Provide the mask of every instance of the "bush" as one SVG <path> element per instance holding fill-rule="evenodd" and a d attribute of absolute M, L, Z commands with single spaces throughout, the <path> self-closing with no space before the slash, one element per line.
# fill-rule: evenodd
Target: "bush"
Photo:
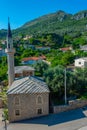
<path fill-rule="evenodd" d="M 2 118 L 6 118 L 4 119 L 8 120 L 8 109 L 4 109 L 3 111 L 4 115 L 3 114 L 4 117 Z"/>
<path fill-rule="evenodd" d="M 85 92 L 81 97 L 80 99 L 85 100 L 83 99 L 87 99 L 87 92 Z"/>

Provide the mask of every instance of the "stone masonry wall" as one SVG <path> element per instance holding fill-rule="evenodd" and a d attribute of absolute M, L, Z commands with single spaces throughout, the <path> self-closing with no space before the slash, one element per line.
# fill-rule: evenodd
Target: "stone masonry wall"
<path fill-rule="evenodd" d="M 87 105 L 87 100 L 73 100 L 68 102 L 70 103 L 68 105 L 54 106 L 53 111 L 55 112 L 53 113 L 58 113 L 66 111 L 75 109 L 80 108 L 81 108 Z"/>
<path fill-rule="evenodd" d="M 9 95 L 8 98 L 8 107 L 9 121 L 11 122 L 20 120 L 27 119 L 39 116 L 46 115 L 49 113 L 49 94 L 47 93 L 44 93 L 40 94 L 23 94 Z M 40 104 L 38 104 L 36 100 L 37 100 L 37 96 L 39 95 L 42 96 L 43 102 Z M 19 105 L 15 105 L 15 97 L 19 97 L 20 101 Z M 20 110 L 20 115 L 18 116 L 15 115 L 15 110 Z M 41 108 L 42 110 L 42 114 L 38 114 L 37 112 L 37 108 L 38 109 Z"/>

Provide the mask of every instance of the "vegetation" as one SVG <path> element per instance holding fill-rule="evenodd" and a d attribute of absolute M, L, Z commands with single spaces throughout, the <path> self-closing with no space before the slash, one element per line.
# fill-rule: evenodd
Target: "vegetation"
<path fill-rule="evenodd" d="M 71 36 L 76 36 L 82 33 L 86 33 L 87 29 L 86 25 L 87 23 L 87 10 L 85 11 L 79 12 L 76 14 L 72 15 L 60 10 L 61 11 L 58 11 L 54 13 L 43 16 L 34 20 L 30 21 L 26 23 L 21 27 L 15 30 L 13 30 L 13 36 L 15 37 L 19 37 L 17 38 L 21 37 L 22 38 L 26 36 L 27 35 L 31 36 L 35 36 L 43 34 L 47 34 L 52 33 L 64 35 L 66 33 L 70 35 Z M 0 30 L 0 37 L 1 39 L 6 37 L 7 31 L 3 29 L 4 30 Z"/>
<path fill-rule="evenodd" d="M 6 57 L 0 57 L 0 82 L 7 79 L 7 62 Z"/>
<path fill-rule="evenodd" d="M 46 72 L 49 66 L 48 65 L 48 64 L 41 61 L 37 62 L 34 66 L 35 70 L 37 76 L 43 76 L 44 74 L 44 72 Z"/>
<path fill-rule="evenodd" d="M 75 57 L 76 58 L 83 57 L 87 57 L 87 52 L 80 50 L 80 46 L 82 45 L 86 45 L 87 41 L 87 15 L 84 15 L 84 13 L 87 14 L 87 11 L 83 11 L 74 15 L 68 14 L 62 11 L 58 11 L 58 12 L 51 14 L 43 16 L 30 22 L 28 22 L 23 26 L 13 31 L 14 46 L 16 50 L 15 57 L 15 66 L 21 65 L 21 59 L 26 57 L 35 56 L 39 56 L 44 55 L 46 56 L 46 60 L 50 62 L 51 64 L 50 66 L 43 62 L 38 62 L 38 63 L 34 65 L 36 72 L 35 71 L 36 76 L 43 76 L 48 85 L 51 91 L 53 99 L 56 97 L 55 102 L 57 98 L 59 102 L 63 102 L 60 100 L 64 100 L 64 68 L 68 68 L 68 66 L 73 65 Z M 85 99 L 83 98 L 87 98 L 86 94 L 87 86 L 86 87 L 87 81 L 87 77 L 86 79 L 87 72 L 87 68 L 85 69 L 77 69 L 74 71 L 69 71 L 69 69 L 67 69 L 66 78 L 67 76 L 67 95 L 68 99 L 75 97 Z M 5 57 L 0 57 L 0 83 L 7 80 L 7 58 Z M 2 44 L 2 38 L 3 40 L 6 36 L 7 31 L 5 30 L 0 30 L 0 48 L 5 48 L 5 45 Z M 63 52 L 59 49 L 65 47 L 72 47 L 72 50 L 64 52 Z M 39 50 L 35 49 L 38 47 L 50 47 L 50 50 Z M 33 47 L 29 47 L 29 45 L 33 45 Z"/>
<path fill-rule="evenodd" d="M 6 87 L 8 86 L 4 86 L 3 88 L 2 86 L 2 89 L 0 93 L 0 98 L 2 99 L 3 105 L 3 117 L 4 115 L 3 119 L 4 117 L 7 121 L 8 119 L 8 114 L 7 101 L 7 94 L 6 93 L 8 88 Z"/>
<path fill-rule="evenodd" d="M 21 34 L 26 35 L 33 35 L 35 36 L 39 34 L 43 34 L 44 32 L 44 34 L 51 33 L 62 34 L 60 35 L 67 33 L 74 36 L 78 34 L 79 32 L 82 33 L 82 32 L 86 32 L 87 16 L 86 18 L 87 11 L 83 11 L 74 15 L 66 13 L 62 11 L 58 11 L 55 13 L 49 14 L 36 19 L 26 23 L 21 27 L 13 31 L 14 36 L 17 36 Z"/>
<path fill-rule="evenodd" d="M 86 90 L 87 92 L 87 77 L 86 79 L 87 72 L 87 68 L 85 69 L 75 69 L 77 70 L 70 72 L 72 71 L 67 70 L 66 73 L 66 81 L 67 91 L 66 89 L 67 93 L 67 99 L 72 99 L 76 98 L 87 99 Z M 52 93 L 53 92 L 54 94 L 54 95 L 52 94 L 52 100 L 54 96 L 54 100 L 60 101 L 58 102 L 64 101 L 65 88 L 64 84 L 65 80 L 65 68 L 60 66 L 58 66 L 54 68 L 50 68 L 45 72 L 44 77 L 45 81 L 46 81 Z"/>

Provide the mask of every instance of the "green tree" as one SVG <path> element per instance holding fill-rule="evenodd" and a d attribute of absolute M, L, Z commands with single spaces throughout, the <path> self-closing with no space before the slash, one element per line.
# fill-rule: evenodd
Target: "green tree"
<path fill-rule="evenodd" d="M 34 67 L 36 71 L 36 74 L 37 72 L 39 76 L 43 76 L 44 73 L 48 68 L 49 67 L 48 64 L 44 63 L 46 62 L 41 61 L 37 62 L 34 66 Z"/>
<path fill-rule="evenodd" d="M 2 66 L 4 65 L 0 65 L 0 82 L 7 79 L 7 65 Z"/>
<path fill-rule="evenodd" d="M 66 75 L 66 83 L 67 93 L 67 97 L 72 97 L 76 96 L 77 97 L 81 97 L 81 95 L 83 95 L 87 90 L 87 80 L 86 76 L 87 72 L 87 69 L 83 70 L 81 69 L 71 72 L 73 71 L 69 71 L 67 68 Z M 44 78 L 48 85 L 51 91 L 52 92 L 56 92 L 58 94 L 58 98 L 63 99 L 64 97 L 64 91 L 65 87 L 64 86 L 65 78 L 65 74 L 64 70 L 66 70 L 62 67 L 60 66 L 56 66 L 58 67 L 50 68 L 45 72 L 44 77 Z"/>
<path fill-rule="evenodd" d="M 65 53 L 62 55 L 61 62 L 61 64 L 65 66 L 73 63 L 74 61 L 75 56 L 74 55 L 71 51 L 69 51 Z"/>
<path fill-rule="evenodd" d="M 63 53 L 64 52 L 59 52 L 55 53 L 55 54 L 52 60 L 51 59 L 52 67 L 58 66 L 56 65 L 61 65 L 66 66 L 72 64 L 74 62 L 75 56 L 71 51 L 70 51 Z"/>

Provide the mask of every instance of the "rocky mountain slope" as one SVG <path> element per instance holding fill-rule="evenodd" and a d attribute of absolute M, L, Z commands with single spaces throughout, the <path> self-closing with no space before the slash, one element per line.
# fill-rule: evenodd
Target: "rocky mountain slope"
<path fill-rule="evenodd" d="M 29 35 L 33 35 L 47 33 L 52 33 L 61 34 L 61 35 L 67 32 L 68 33 L 72 35 L 74 35 L 80 32 L 81 33 L 86 32 L 87 30 L 87 10 L 83 11 L 81 11 L 73 15 L 71 14 L 69 14 L 63 11 L 60 10 L 55 13 L 50 14 L 46 15 L 43 16 L 33 20 L 26 23 L 21 27 L 15 30 L 13 30 L 13 35 L 16 36 L 21 35 L 19 34 Z M 6 30 L 1 30 L 0 33 L 0 38 L 3 38 L 6 34 Z"/>

